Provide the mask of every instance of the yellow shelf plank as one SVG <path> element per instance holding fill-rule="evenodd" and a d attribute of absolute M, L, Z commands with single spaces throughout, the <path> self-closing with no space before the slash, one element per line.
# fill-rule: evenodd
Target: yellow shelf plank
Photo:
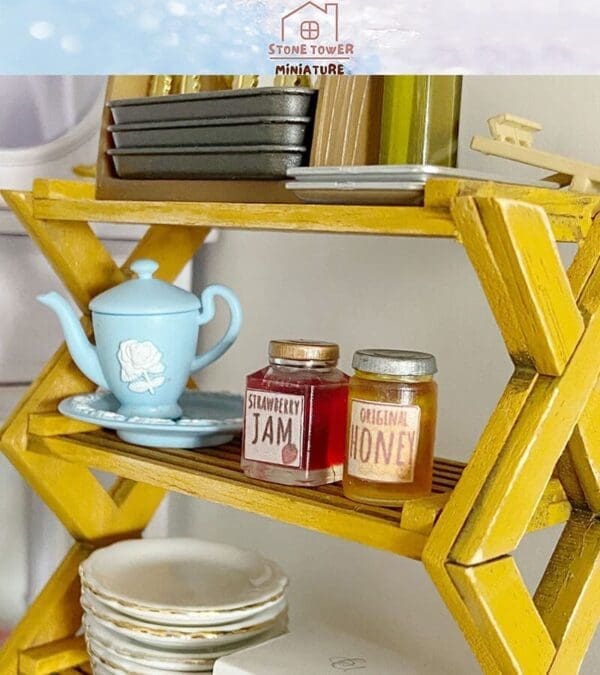
<path fill-rule="evenodd" d="M 385 206 L 359 206 L 291 204 L 264 204 L 107 201 L 76 200 L 64 201 L 35 199 L 35 215 L 41 220 L 83 220 L 116 223 L 141 224 L 150 222 L 161 225 L 197 227 L 206 225 L 226 229 L 304 231 L 335 233 L 441 237 L 455 237 L 455 230 L 448 211 L 419 207 Z"/>
<path fill-rule="evenodd" d="M 496 196 L 522 200 L 545 207 L 557 241 L 579 241 L 587 232 L 600 203 L 600 197 L 593 195 L 581 195 L 573 192 L 474 181 L 434 179 L 426 184 L 425 207 L 335 205 L 313 204 L 209 203 L 96 200 L 94 186 L 84 182 L 45 179 L 36 181 L 34 187 L 34 214 L 41 220 L 82 220 L 137 224 L 151 223 L 166 225 L 198 227 L 208 224 L 215 227 L 268 230 L 286 230 L 410 236 L 455 237 L 456 231 L 449 210 L 453 198 L 465 194 L 492 194 Z"/>
<path fill-rule="evenodd" d="M 28 449 L 72 462 L 79 463 L 120 476 L 273 518 L 281 521 L 401 554 L 418 560 L 427 537 L 400 527 L 401 510 L 380 508 L 354 503 L 342 497 L 339 488 L 332 490 L 306 489 L 277 486 L 245 478 L 239 467 L 239 451 L 236 447 L 230 453 L 214 451 L 199 453 L 177 450 L 149 449 L 122 443 L 108 433 L 94 432 L 64 437 L 30 437 Z M 444 471 L 439 482 L 451 485 L 459 477 L 449 478 Z"/>
<path fill-rule="evenodd" d="M 67 639 L 27 649 L 20 654 L 19 663 L 19 671 L 21 675 L 47 675 L 87 663 L 89 658 L 83 636 Z"/>
<path fill-rule="evenodd" d="M 29 415 L 28 428 L 29 433 L 40 436 L 53 436 L 86 432 L 101 429 L 96 425 L 66 417 L 60 412 L 43 414 L 37 413 Z"/>
<path fill-rule="evenodd" d="M 339 484 L 315 489 L 306 489 L 274 485 L 246 478 L 240 468 L 238 444 L 228 445 L 216 450 L 206 450 L 201 453 L 183 450 L 142 448 L 124 443 L 107 431 L 65 436 L 31 436 L 28 448 L 38 453 L 48 454 L 67 461 L 80 463 L 127 478 L 277 519 L 293 524 L 391 551 L 412 558 L 419 558 L 426 539 L 452 490 L 462 474 L 463 464 L 437 458 L 434 467 L 434 494 L 430 497 L 408 501 L 402 509 L 359 504 L 344 498 Z M 569 518 L 571 507 L 559 482 L 552 479 L 530 526 L 531 531 L 564 522 Z"/>

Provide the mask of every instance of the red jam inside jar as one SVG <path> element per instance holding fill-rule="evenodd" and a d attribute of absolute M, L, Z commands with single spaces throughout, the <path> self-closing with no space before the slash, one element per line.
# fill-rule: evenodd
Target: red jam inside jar
<path fill-rule="evenodd" d="M 339 347 L 333 343 L 297 340 L 271 341 L 269 348 L 269 365 L 247 377 L 245 403 L 242 467 L 246 476 L 270 482 L 305 487 L 322 485 L 342 479 L 345 450 L 345 436 L 347 412 L 348 376 L 338 369 Z"/>

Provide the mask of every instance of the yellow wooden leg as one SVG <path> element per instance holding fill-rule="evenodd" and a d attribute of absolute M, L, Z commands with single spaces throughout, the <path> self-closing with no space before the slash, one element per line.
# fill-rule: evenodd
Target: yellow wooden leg
<path fill-rule="evenodd" d="M 423 553 L 423 563 L 486 673 L 501 673 L 489 645 L 485 642 L 478 624 L 459 593 L 449 573 L 447 566 L 450 551 L 465 519 L 473 508 L 477 495 L 481 489 L 487 474 L 492 470 L 497 453 L 518 417 L 538 375 L 533 371 L 517 371 L 510 380 L 473 454 L 447 504 L 441 514 Z"/>
<path fill-rule="evenodd" d="M 452 558 L 464 564 L 475 564 L 514 551 L 524 534 L 561 454 L 596 382 L 600 358 L 597 345 L 600 341 L 600 312 L 589 325 L 588 330 L 562 378 L 539 377 L 523 408 L 522 414 L 512 430 L 485 485 L 479 494 L 473 510 L 467 519 L 451 553 Z"/>
<path fill-rule="evenodd" d="M 588 404 L 580 417 L 567 449 L 570 461 L 579 478 L 580 485 L 589 509 L 595 513 L 600 513 L 600 484 L 598 478 L 600 474 L 600 423 L 600 384 L 597 384 L 589 399 Z M 580 304 L 584 303 L 584 311 L 587 311 L 585 305 L 592 289 L 587 285 L 590 278 L 595 272 L 600 254 L 600 217 L 596 216 L 587 236 L 579 248 L 572 264 L 568 271 L 569 281 L 574 295 Z"/>
<path fill-rule="evenodd" d="M 21 653 L 19 661 L 19 669 L 20 675 L 45 675 L 62 671 L 88 662 L 89 658 L 83 635 L 32 648 Z"/>
<path fill-rule="evenodd" d="M 444 509 L 425 548 L 423 561 L 470 643 L 486 672 L 575 672 L 598 622 L 597 542 L 590 512 L 574 511 L 533 602 L 524 586 L 510 554 L 531 525 L 531 519 L 556 466 L 571 500 L 579 509 L 593 508 L 599 490 L 595 456 L 600 450 L 597 438 L 596 386 L 600 365 L 596 347 L 600 338 L 600 228 L 595 221 L 567 276 L 562 267 L 547 218 L 541 209 L 500 199 L 458 198 L 452 210 L 461 238 L 483 286 L 517 369 L 457 486 Z M 581 556 L 575 564 L 576 547 Z"/>
<path fill-rule="evenodd" d="M 488 641 L 502 675 L 522 674 L 534 675 L 547 673 L 555 654 L 555 647 L 546 628 L 535 607 L 513 559 L 507 556 L 479 565 L 465 567 L 454 564 L 448 564 L 449 573 L 471 613 Z"/>
<path fill-rule="evenodd" d="M 2 449 L 29 483 L 78 541 L 52 580 L 28 612 L 0 653 L 0 673 L 17 673 L 19 652 L 28 650 L 24 657 L 26 666 L 44 670 L 44 650 L 33 651 L 29 648 L 56 642 L 72 636 L 80 624 L 78 565 L 94 547 L 115 539 L 141 534 L 164 496 L 163 489 L 119 478 L 108 492 L 86 467 L 28 451 L 29 420 L 32 415 L 56 411 L 57 404 L 62 398 L 79 392 L 93 390 L 94 386 L 76 368 L 63 345 L 28 391 L 17 410 L 6 423 L 0 439 Z M 31 196 L 26 193 L 5 193 L 6 199 L 65 284 L 84 313 L 83 326 L 90 333 L 90 321 L 85 315 L 89 300 L 103 290 L 126 279 L 126 270 L 119 269 L 87 223 L 65 222 L 41 222 L 34 217 Z M 209 233 L 207 228 L 180 228 L 169 234 L 168 247 L 165 227 L 152 226 L 131 254 L 127 264 L 139 257 L 152 257 L 160 263 L 159 276 L 172 282 Z M 52 664 L 52 645 L 48 645 L 48 662 Z"/>
<path fill-rule="evenodd" d="M 600 619 L 600 544 L 600 523 L 588 512 L 574 511 L 564 530 L 534 597 L 535 603 L 554 643 L 559 648 L 550 672 L 557 673 L 576 672 L 580 666 Z"/>
<path fill-rule="evenodd" d="M 25 616 L 14 630 L 0 652 L 0 674 L 12 675 L 18 673 L 19 653 L 23 648 L 36 644 L 43 644 L 70 637 L 77 631 L 81 622 L 81 608 L 79 602 L 80 587 L 78 573 L 79 564 L 89 555 L 90 548 L 80 544 L 75 544 L 65 559 L 30 608 Z"/>

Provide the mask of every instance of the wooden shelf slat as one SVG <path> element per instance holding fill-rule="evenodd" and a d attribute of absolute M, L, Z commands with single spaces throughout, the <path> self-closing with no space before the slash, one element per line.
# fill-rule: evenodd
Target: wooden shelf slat
<path fill-rule="evenodd" d="M 409 501 L 405 509 L 361 504 L 344 498 L 340 483 L 316 488 L 301 488 L 271 484 L 246 477 L 240 469 L 240 441 L 217 448 L 198 451 L 140 447 L 120 441 L 112 431 L 94 431 L 54 436 L 30 436 L 28 449 L 124 477 L 276 519 L 285 522 L 386 550 L 411 558 L 419 559 L 428 536 L 450 492 L 459 480 L 464 465 L 450 460 L 436 459 L 434 466 L 433 496 Z M 566 521 L 570 513 L 570 505 L 559 482 L 554 479 L 549 486 L 530 528 L 538 529 Z M 37 417 L 36 426 L 43 427 L 41 416 Z"/>
<path fill-rule="evenodd" d="M 585 236 L 600 205 L 600 196 L 553 189 L 456 179 L 434 179 L 427 182 L 425 192 L 425 206 L 382 206 L 203 202 L 117 201 L 95 199 L 94 184 L 78 181 L 41 179 L 34 182 L 34 216 L 43 220 L 101 221 L 114 223 L 143 224 L 150 222 L 165 225 L 195 227 L 210 225 L 221 228 L 367 234 L 399 236 L 456 237 L 456 230 L 449 208 L 453 199 L 460 196 L 491 191 L 498 197 L 524 200 L 544 208 L 550 220 L 556 241 L 576 242 Z"/>
<path fill-rule="evenodd" d="M 47 675 L 60 671 L 67 671 L 88 662 L 89 658 L 87 652 L 84 638 L 81 636 L 69 638 L 59 641 L 34 647 L 21 652 L 19 660 L 19 674 L 24 675 Z"/>
<path fill-rule="evenodd" d="M 194 227 L 211 226 L 225 229 L 299 231 L 328 233 L 371 234 L 401 236 L 455 237 L 455 229 L 448 211 L 406 206 L 337 206 L 310 204 L 263 204 L 163 202 L 98 201 L 78 200 L 66 201 L 35 199 L 35 217 L 44 220 L 100 221 L 115 224 L 142 224 L 150 222 L 159 225 Z"/>

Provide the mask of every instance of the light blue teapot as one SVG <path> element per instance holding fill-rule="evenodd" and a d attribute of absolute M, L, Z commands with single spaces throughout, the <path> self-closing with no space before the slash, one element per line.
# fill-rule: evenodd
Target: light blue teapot
<path fill-rule="evenodd" d="M 210 364 L 223 355 L 237 338 L 241 326 L 242 312 L 239 301 L 231 290 L 221 285 L 210 285 L 199 296 L 152 277 L 159 265 L 153 260 L 138 260 L 130 266 L 139 278 L 127 281 L 95 297 L 90 304 L 96 347 L 89 342 L 74 311 L 64 298 L 54 291 L 37 298 L 58 315 L 71 356 L 81 371 L 96 384 L 111 391 L 121 404 L 118 412 L 127 417 L 176 419 L 182 415 L 178 401 L 185 389 L 189 376 Z M 215 296 L 221 296 L 229 305 L 230 321 L 224 337 L 205 354 L 196 356 L 199 327 L 215 318 Z"/>

